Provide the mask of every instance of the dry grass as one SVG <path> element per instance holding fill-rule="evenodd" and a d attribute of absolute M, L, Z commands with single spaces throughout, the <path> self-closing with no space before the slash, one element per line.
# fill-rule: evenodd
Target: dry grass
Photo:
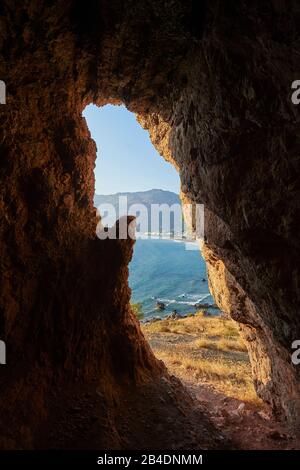
<path fill-rule="evenodd" d="M 200 312 L 193 316 L 178 320 L 164 320 L 148 324 L 142 326 L 143 331 L 157 357 L 164 361 L 171 373 L 184 380 L 191 380 L 198 383 L 205 383 L 227 396 L 255 404 L 260 403 L 253 386 L 251 374 L 251 368 L 246 348 L 235 324 L 232 320 L 218 317 L 206 317 Z"/>
<path fill-rule="evenodd" d="M 205 336 L 213 337 L 219 337 L 223 339 L 233 339 L 239 337 L 239 333 L 233 321 L 222 317 L 222 318 L 216 317 L 204 316 L 203 312 L 198 312 L 197 314 L 178 320 L 164 320 L 151 323 L 143 326 L 144 330 L 150 333 L 164 332 L 166 328 L 171 332 L 179 334 L 205 334 Z"/>
<path fill-rule="evenodd" d="M 235 340 L 228 339 L 208 340 L 203 338 L 196 341 L 195 344 L 196 347 L 209 349 L 213 350 L 234 351 L 247 352 L 247 349 L 242 339 L 243 338 L 238 338 Z"/>

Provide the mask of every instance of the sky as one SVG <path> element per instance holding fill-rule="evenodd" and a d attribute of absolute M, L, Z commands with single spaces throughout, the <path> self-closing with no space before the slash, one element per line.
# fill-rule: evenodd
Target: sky
<path fill-rule="evenodd" d="M 148 132 L 144 130 L 136 120 L 135 115 L 127 110 L 124 106 L 116 106 L 108 105 L 101 107 L 89 105 L 83 113 L 92 136 L 97 146 L 97 156 L 95 172 L 95 194 L 113 194 L 119 192 L 128 192 L 145 191 L 151 189 L 162 189 L 179 193 L 180 184 L 178 172 L 160 156 L 151 143 Z"/>

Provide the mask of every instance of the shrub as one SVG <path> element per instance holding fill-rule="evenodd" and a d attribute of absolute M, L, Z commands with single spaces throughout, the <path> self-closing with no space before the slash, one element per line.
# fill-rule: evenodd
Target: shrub
<path fill-rule="evenodd" d="M 131 308 L 133 312 L 139 320 L 143 319 L 144 317 L 144 313 L 142 309 L 142 304 L 140 303 L 131 303 Z"/>

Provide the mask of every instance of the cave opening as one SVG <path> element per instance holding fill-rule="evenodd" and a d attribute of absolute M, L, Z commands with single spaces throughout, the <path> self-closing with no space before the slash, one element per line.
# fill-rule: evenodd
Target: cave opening
<path fill-rule="evenodd" d="M 141 303 L 147 317 L 160 311 L 165 315 L 170 314 L 172 305 L 176 311 L 181 308 L 181 313 L 189 313 L 192 306 L 205 300 L 207 305 L 215 306 L 214 301 L 209 291 L 205 262 L 200 253 L 195 238 L 191 239 L 187 226 L 184 222 L 180 196 L 180 180 L 178 170 L 160 156 L 150 140 L 148 132 L 143 129 L 137 121 L 135 115 L 122 106 L 107 105 L 100 107 L 90 105 L 83 112 L 93 139 L 96 143 L 98 152 L 95 167 L 95 189 L 94 204 L 101 217 L 101 222 L 107 229 L 112 227 L 119 218 L 125 215 L 132 215 L 136 217 L 136 247 L 131 265 L 129 281 L 132 289 L 134 301 Z M 170 279 L 168 287 L 164 289 L 160 285 L 144 286 L 149 294 L 147 300 L 143 301 L 138 285 L 141 277 L 147 278 L 143 265 L 137 261 L 142 258 L 149 263 L 152 255 L 153 265 L 148 282 L 154 283 L 154 272 L 160 277 L 157 266 L 164 260 L 162 272 L 163 276 Z M 167 260 L 168 243 L 152 244 L 153 249 L 149 252 L 143 248 L 148 244 L 138 244 L 142 240 L 183 242 L 181 249 L 179 244 L 174 244 Z M 154 300 L 167 305 L 155 310 Z M 176 303 L 176 298 L 168 299 L 172 295 L 178 298 Z M 152 294 L 148 289 L 153 289 Z"/>
<path fill-rule="evenodd" d="M 170 371 L 185 383 L 193 382 L 203 395 L 202 389 L 207 385 L 213 388 L 217 400 L 222 396 L 252 404 L 261 404 L 253 387 L 251 369 L 247 349 L 235 323 L 223 312 L 219 310 L 210 291 L 206 263 L 199 248 L 199 241 L 191 239 L 186 224 L 181 225 L 181 240 L 174 230 L 174 215 L 171 210 L 166 231 L 160 214 L 159 224 L 152 224 L 150 205 L 180 203 L 180 182 L 178 168 L 161 158 L 149 138 L 148 132 L 142 129 L 134 114 L 123 106 L 107 105 L 100 107 L 88 105 L 83 113 L 92 136 L 97 146 L 97 155 L 95 167 L 95 189 L 94 204 L 108 232 L 117 220 L 126 215 L 134 215 L 138 221 L 133 256 L 130 262 L 128 283 L 131 290 L 130 306 L 133 313 L 141 323 L 142 330 L 154 354 L 165 363 Z M 145 208 L 147 221 L 143 220 Z"/>

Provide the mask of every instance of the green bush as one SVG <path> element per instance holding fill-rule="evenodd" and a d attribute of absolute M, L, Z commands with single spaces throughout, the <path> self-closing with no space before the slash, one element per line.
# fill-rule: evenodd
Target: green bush
<path fill-rule="evenodd" d="M 142 308 L 142 304 L 140 303 L 131 303 L 131 308 L 133 312 L 139 320 L 140 320 L 144 318 L 144 314 Z"/>

